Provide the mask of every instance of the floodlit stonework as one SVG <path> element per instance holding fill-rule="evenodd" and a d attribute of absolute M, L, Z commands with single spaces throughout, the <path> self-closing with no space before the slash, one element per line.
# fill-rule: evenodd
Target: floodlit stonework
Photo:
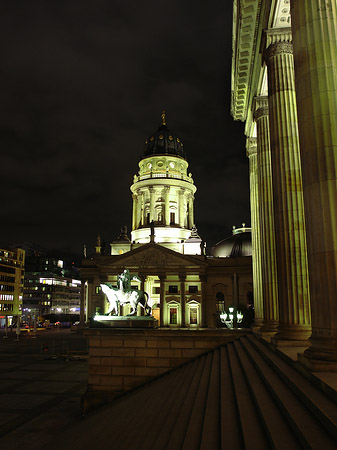
<path fill-rule="evenodd" d="M 253 266 L 257 272 L 261 271 L 262 285 L 258 284 L 260 303 L 263 307 L 256 325 L 263 334 L 263 323 L 268 321 L 278 326 L 273 340 L 278 345 L 293 345 L 297 342 L 307 342 L 308 348 L 300 358 L 303 363 L 314 369 L 337 370 L 337 240 L 336 236 L 337 208 L 336 158 L 337 150 L 337 0 L 283 0 L 262 2 L 258 0 L 235 0 L 233 6 L 232 112 L 233 119 L 245 122 L 245 134 L 249 140 L 257 138 L 257 162 L 253 170 L 257 185 L 253 189 L 259 193 L 259 209 L 252 203 L 252 222 L 258 218 L 255 233 L 260 239 L 261 251 L 253 251 Z"/>

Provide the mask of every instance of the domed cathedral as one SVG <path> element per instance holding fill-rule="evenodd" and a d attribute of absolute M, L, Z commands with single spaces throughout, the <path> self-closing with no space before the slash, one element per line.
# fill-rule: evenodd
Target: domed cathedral
<path fill-rule="evenodd" d="M 146 140 L 143 154 L 139 164 L 139 172 L 134 178 L 134 182 L 131 188 L 133 199 L 133 210 L 131 240 L 135 243 L 145 243 L 150 241 L 151 229 L 151 223 L 154 236 L 154 242 L 159 243 L 181 253 L 185 253 L 183 243 L 190 237 L 194 222 L 194 210 L 193 206 L 196 189 L 191 173 L 187 174 L 188 164 L 182 141 L 169 130 L 166 123 L 166 114 L 163 110 L 161 127 Z M 202 253 L 199 244 L 198 254 Z"/>
<path fill-rule="evenodd" d="M 196 190 L 192 176 L 188 171 L 188 164 L 182 141 L 167 128 L 166 115 L 163 110 L 160 128 L 145 141 L 145 145 L 139 164 L 139 173 L 135 175 L 131 189 L 133 200 L 131 240 L 128 235 L 126 226 L 122 227 L 119 237 L 112 241 L 110 255 L 104 254 L 99 235 L 97 239 L 95 253 L 83 260 L 81 269 L 82 289 L 81 321 L 85 321 L 95 316 L 105 314 L 109 311 L 109 304 L 106 295 L 102 293 L 101 284 L 106 284 L 113 289 L 118 289 L 120 275 L 126 272 L 130 278 L 130 288 L 148 294 L 153 317 L 157 319 L 160 327 L 179 328 L 187 328 L 226 327 L 220 320 L 220 314 L 233 305 L 237 310 L 251 307 L 252 279 L 251 252 L 224 252 L 223 240 L 214 249 L 212 256 L 206 256 L 205 244 L 198 234 L 194 221 L 194 197 Z M 126 316 L 130 311 L 128 305 L 120 307 L 120 315 Z M 143 315 L 144 311 L 139 305 L 137 315 Z M 245 237 L 249 234 L 247 229 L 243 227 Z M 238 241 L 243 241 L 237 230 Z"/>

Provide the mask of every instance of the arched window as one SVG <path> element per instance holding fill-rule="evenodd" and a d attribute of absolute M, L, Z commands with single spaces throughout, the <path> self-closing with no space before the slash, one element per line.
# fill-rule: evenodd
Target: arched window
<path fill-rule="evenodd" d="M 223 292 L 220 291 L 216 293 L 216 312 L 219 313 L 223 313 L 225 309 L 225 297 L 223 293 Z"/>

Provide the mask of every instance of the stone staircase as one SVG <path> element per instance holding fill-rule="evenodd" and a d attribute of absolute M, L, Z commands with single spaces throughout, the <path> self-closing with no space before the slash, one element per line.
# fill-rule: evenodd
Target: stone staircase
<path fill-rule="evenodd" d="M 229 343 L 216 348 L 132 391 L 117 399 L 111 404 L 89 415 L 77 431 L 77 440 L 71 435 L 73 445 L 70 449 L 99 448 L 111 440 L 114 449 L 161 450 L 181 450 L 199 449 L 203 450 L 228 449 L 232 450 L 241 449 L 261 450 L 266 449 L 337 449 L 337 403 L 332 391 L 327 394 L 301 373 L 287 359 L 265 342 L 255 336 L 248 334 Z"/>

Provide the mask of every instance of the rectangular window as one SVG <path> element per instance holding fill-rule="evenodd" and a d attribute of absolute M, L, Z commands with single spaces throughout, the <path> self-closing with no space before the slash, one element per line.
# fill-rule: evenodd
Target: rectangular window
<path fill-rule="evenodd" d="M 190 325 L 197 325 L 197 309 L 196 307 L 192 307 L 191 309 L 190 307 Z"/>
<path fill-rule="evenodd" d="M 189 293 L 191 294 L 198 293 L 198 286 L 190 285 L 189 288 Z"/>
<path fill-rule="evenodd" d="M 160 293 L 160 287 L 153 287 L 152 292 L 153 295 L 159 295 Z"/>
<path fill-rule="evenodd" d="M 177 294 L 178 292 L 178 286 L 176 285 L 169 285 L 169 290 L 167 291 L 171 294 Z"/>
<path fill-rule="evenodd" d="M 170 311 L 170 324 L 172 325 L 176 325 L 177 323 L 177 308 L 173 308 L 171 307 L 169 311 Z"/>
<path fill-rule="evenodd" d="M 223 313 L 225 310 L 225 305 L 224 301 L 218 300 L 216 300 L 216 312 L 221 313 Z"/>
<path fill-rule="evenodd" d="M 101 286 L 96 286 L 95 289 L 95 293 L 97 294 L 101 293 L 101 289 L 102 291 Z"/>
<path fill-rule="evenodd" d="M 170 222 L 171 224 L 175 224 L 175 214 L 176 213 L 172 212 L 170 214 Z"/>

